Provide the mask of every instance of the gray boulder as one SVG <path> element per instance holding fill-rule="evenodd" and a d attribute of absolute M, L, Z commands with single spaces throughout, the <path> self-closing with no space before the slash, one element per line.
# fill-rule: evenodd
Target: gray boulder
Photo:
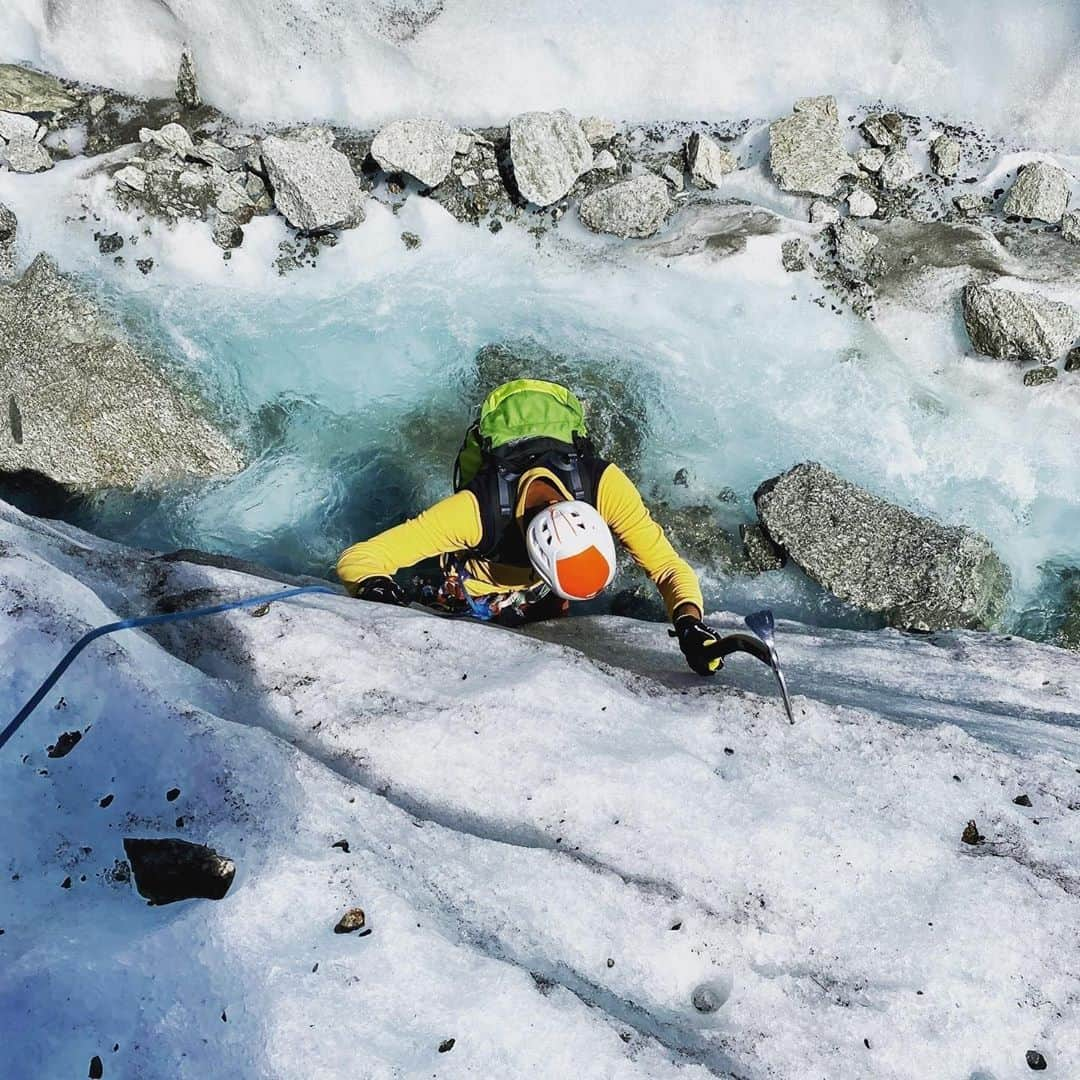
<path fill-rule="evenodd" d="M 749 569 L 755 573 L 767 572 L 782 569 L 786 563 L 786 557 L 783 551 L 771 540 L 763 527 L 759 524 L 742 523 L 740 527 L 740 537 L 743 544 L 745 561 Z"/>
<path fill-rule="evenodd" d="M 886 156 L 884 151 L 878 148 L 861 148 L 856 155 L 856 161 L 860 168 L 868 172 L 878 173 L 885 161 Z"/>
<path fill-rule="evenodd" d="M 198 109 L 202 103 L 198 88 L 193 56 L 189 48 L 185 46 L 182 51 L 178 69 L 175 95 L 177 100 L 185 109 L 190 110 Z"/>
<path fill-rule="evenodd" d="M 930 144 L 930 152 L 931 162 L 936 172 L 944 178 L 951 178 L 958 174 L 961 157 L 961 147 L 958 141 L 942 133 Z"/>
<path fill-rule="evenodd" d="M 907 186 L 918 173 L 918 169 L 914 161 L 904 146 L 899 144 L 889 150 L 879 171 L 879 177 L 883 187 L 887 190 L 897 190 Z"/>
<path fill-rule="evenodd" d="M 174 122 L 166 124 L 158 130 L 143 127 L 139 132 L 139 138 L 141 143 L 151 143 L 170 154 L 179 158 L 183 158 L 194 154 L 194 143 L 188 131 L 180 124 Z"/>
<path fill-rule="evenodd" d="M 693 184 L 699 188 L 705 189 L 719 186 L 723 176 L 737 169 L 737 160 L 731 152 L 720 147 L 718 143 L 708 135 L 696 133 L 691 135 L 686 144 L 686 160 Z"/>
<path fill-rule="evenodd" d="M 973 284 L 965 287 L 962 293 L 962 306 L 964 322 L 973 346 L 980 353 L 1002 359 L 1035 360 L 1053 360 L 1066 352 L 1080 334 L 1080 317 L 1070 305 L 1052 300 L 1035 293 L 1020 293 L 1005 289 Z"/>
<path fill-rule="evenodd" d="M 842 177 L 857 174 L 858 165 L 845 150 L 834 99 L 830 97 L 802 99 L 796 103 L 793 115 L 775 122 L 770 127 L 770 165 L 774 176 L 783 190 L 805 194 L 828 196 L 834 193 Z"/>
<path fill-rule="evenodd" d="M 126 488 L 176 475 L 206 476 L 237 471 L 242 465 L 241 455 L 223 434 L 202 416 L 194 401 L 165 378 L 156 366 L 143 357 L 105 317 L 94 301 L 59 271 L 52 259 L 40 254 L 18 282 L 0 287 L 0 382 L 5 400 L 0 411 L 0 472 L 34 471 L 72 489 Z"/>
<path fill-rule="evenodd" d="M 275 205 L 292 226 L 303 231 L 311 231 L 353 227 L 364 220 L 364 204 L 366 197 L 345 155 L 333 148 L 333 134 L 326 129 L 308 128 L 298 135 L 289 137 L 269 136 L 262 141 L 261 156 L 273 193 Z"/>
<path fill-rule="evenodd" d="M 18 136 L 22 136 L 32 139 L 37 137 L 40 125 L 33 117 L 15 113 L 0 111 L 0 140 L 9 140 Z"/>
<path fill-rule="evenodd" d="M 668 186 L 664 179 L 652 173 L 647 173 L 598 191 L 584 198 L 579 207 L 579 215 L 583 223 L 593 231 L 608 233 L 624 238 L 633 237 L 642 238 L 654 235 L 674 209 Z"/>
<path fill-rule="evenodd" d="M 1080 244 L 1080 211 L 1073 211 L 1064 213 L 1061 219 L 1061 225 L 1062 235 L 1065 240 L 1075 244 Z"/>
<path fill-rule="evenodd" d="M 458 142 L 458 133 L 451 125 L 442 120 L 418 118 L 391 122 L 379 131 L 371 145 L 371 154 L 381 168 L 388 172 L 401 172 L 412 176 L 430 188 L 443 182 L 450 173 Z"/>
<path fill-rule="evenodd" d="M 34 139 L 23 135 L 18 135 L 9 140 L 6 145 L 0 148 L 0 157 L 12 171 L 20 173 L 34 173 L 51 169 L 54 164 L 48 150 Z"/>
<path fill-rule="evenodd" d="M 15 246 L 17 227 L 16 214 L 0 202 L 0 282 L 14 274 L 15 262 Z"/>
<path fill-rule="evenodd" d="M 903 118 L 894 112 L 885 114 L 873 114 L 867 117 L 860 126 L 860 131 L 874 147 L 887 149 L 904 141 Z"/>
<path fill-rule="evenodd" d="M 855 187 L 848 196 L 847 201 L 849 212 L 852 217 L 872 217 L 878 209 L 877 201 L 870 192 L 860 187 Z"/>
<path fill-rule="evenodd" d="M 56 114 L 75 108 L 79 102 L 55 77 L 13 64 L 0 64 L 0 110 L 23 114 L 38 113 Z"/>
<path fill-rule="evenodd" d="M 950 628 L 989 628 L 995 626 L 1004 610 L 1010 582 L 1009 572 L 986 539 L 964 526 L 945 526 L 882 500 L 815 463 L 804 463 L 762 485 L 754 495 L 760 519 L 772 540 L 813 579 L 841 599 L 864 610 L 881 613 L 892 626 L 926 631 Z"/>
<path fill-rule="evenodd" d="M 865 281 L 872 275 L 876 267 L 875 250 L 879 243 L 879 237 L 854 223 L 849 217 L 832 226 L 836 258 L 841 268 L 849 278 L 858 281 Z"/>
<path fill-rule="evenodd" d="M 510 121 L 510 156 L 518 189 L 523 198 L 539 206 L 551 205 L 566 195 L 578 178 L 592 167 L 593 151 L 580 123 L 564 110 L 552 112 L 528 112 L 515 117 Z"/>
<path fill-rule="evenodd" d="M 809 259 L 809 249 L 806 241 L 801 238 L 792 238 L 782 242 L 781 251 L 782 265 L 787 272 L 799 272 L 805 270 Z"/>
<path fill-rule="evenodd" d="M 1038 161 L 1030 163 L 1023 168 L 1007 196 L 1002 209 L 1006 214 L 1054 223 L 1059 223 L 1067 207 L 1070 193 L 1070 179 L 1065 170 L 1051 163 Z"/>
<path fill-rule="evenodd" d="M 582 130 L 591 146 L 596 147 L 604 146 L 611 142 L 616 133 L 616 125 L 608 119 L 593 116 L 584 118 L 580 122 Z"/>

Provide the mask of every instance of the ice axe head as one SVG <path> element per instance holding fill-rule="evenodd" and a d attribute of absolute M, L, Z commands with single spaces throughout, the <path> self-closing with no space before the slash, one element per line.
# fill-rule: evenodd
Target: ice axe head
<path fill-rule="evenodd" d="M 766 609 L 751 614 L 745 617 L 745 623 L 752 633 L 772 648 L 774 641 L 774 618 L 771 610 Z"/>

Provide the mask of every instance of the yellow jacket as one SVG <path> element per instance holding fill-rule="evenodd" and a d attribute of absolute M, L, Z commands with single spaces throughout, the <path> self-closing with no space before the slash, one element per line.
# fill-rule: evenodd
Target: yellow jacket
<path fill-rule="evenodd" d="M 337 561 L 337 575 L 353 594 L 361 581 L 376 576 L 389 576 L 426 558 L 474 549 L 482 540 L 482 522 L 479 504 L 472 491 L 461 491 L 437 503 L 414 518 L 346 549 Z M 652 518 L 636 487 L 618 467 L 609 463 L 601 475 L 596 492 L 596 508 L 614 534 L 657 587 L 664 600 L 670 616 L 679 605 L 689 603 L 702 608 L 702 597 L 696 576 L 688 564 L 678 556 L 660 526 Z M 517 567 L 473 557 L 464 563 L 469 576 L 464 585 L 473 596 L 513 591 L 538 584 L 540 579 L 530 567 Z M 514 517 L 521 528 L 526 491 L 533 480 L 542 478 L 553 484 L 568 500 L 572 496 L 550 470 L 539 468 L 527 471 L 520 479 Z"/>

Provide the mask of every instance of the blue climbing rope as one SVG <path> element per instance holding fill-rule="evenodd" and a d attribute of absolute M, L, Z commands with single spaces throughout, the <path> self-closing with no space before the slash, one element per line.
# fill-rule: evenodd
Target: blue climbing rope
<path fill-rule="evenodd" d="M 310 585 L 196 609 L 152 616 L 135 617 L 97 627 L 80 638 L 51 672 L 38 689 L 0 734 L 0 750 L 37 707 L 84 648 L 97 638 L 125 629 L 135 629 L 204 617 L 243 608 L 260 606 L 306 594 L 321 593 L 340 595 L 340 590 L 327 585 Z"/>

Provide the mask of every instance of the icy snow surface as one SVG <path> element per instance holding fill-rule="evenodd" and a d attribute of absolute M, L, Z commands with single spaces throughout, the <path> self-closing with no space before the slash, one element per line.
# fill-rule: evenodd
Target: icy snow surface
<path fill-rule="evenodd" d="M 534 637 L 326 596 L 145 633 L 96 641 L 0 757 L 0 819 L 5 822 L 0 898 L 0 1076 L 79 1077 L 98 1054 L 109 1078 L 299 1077 L 1022 1077 L 1026 1050 L 1039 1049 L 1056 1079 L 1080 1072 L 1078 997 L 1080 658 L 1048 647 L 957 632 L 927 639 L 779 627 L 798 719 L 789 727 L 764 671 L 744 657 L 708 684 L 689 674 L 662 627 L 609 618 L 572 620 Z M 0 686 L 0 720 L 8 718 L 79 633 L 114 617 L 240 597 L 277 585 L 233 572 L 158 560 L 0 505 L 0 651 L 17 660 Z M 111 874 L 129 836 L 176 835 L 207 843 L 238 862 L 237 879 L 227 899 L 150 908 Z M 339 915 L 359 904 L 374 930 L 365 939 L 332 933 Z M 710 1016 L 694 1011 L 690 995 L 703 983 L 731 996 Z M 60 732 L 85 732 L 66 758 L 45 756 Z M 987 839 L 973 848 L 959 838 L 971 817 Z"/>
<path fill-rule="evenodd" d="M 190 43 L 209 102 L 254 119 L 299 120 L 319 116 L 365 125 L 435 111 L 452 122 L 505 122 L 516 111 L 565 107 L 584 115 L 598 111 L 619 120 L 780 115 L 800 96 L 827 93 L 888 101 L 914 112 L 929 111 L 953 120 L 978 122 L 1001 134 L 1024 133 L 1045 146 L 1080 149 L 1080 118 L 1074 105 L 1080 94 L 1080 8 L 1066 0 L 868 0 L 855 4 L 834 0 L 628 0 L 615 6 L 571 0 L 342 0 L 321 4 L 295 0 L 5 0 L 0 16 L 0 54 L 32 60 L 69 75 L 145 93 L 171 93 L 181 46 Z"/>

